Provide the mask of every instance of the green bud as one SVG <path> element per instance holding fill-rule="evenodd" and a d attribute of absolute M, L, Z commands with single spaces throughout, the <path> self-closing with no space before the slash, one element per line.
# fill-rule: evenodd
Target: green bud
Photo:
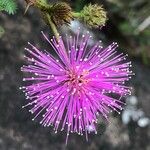
<path fill-rule="evenodd" d="M 106 12 L 103 7 L 96 4 L 92 5 L 93 4 L 88 4 L 90 5 L 84 6 L 83 10 L 81 10 L 79 18 L 80 18 L 90 27 L 92 27 L 97 28 L 101 26 L 104 26 L 107 19 Z"/>

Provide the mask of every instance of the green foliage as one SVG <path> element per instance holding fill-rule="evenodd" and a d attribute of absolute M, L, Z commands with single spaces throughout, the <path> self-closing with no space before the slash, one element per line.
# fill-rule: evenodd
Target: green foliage
<path fill-rule="evenodd" d="M 17 6 L 16 2 L 13 0 L 0 0 L 0 11 L 5 11 L 9 14 L 14 14 L 16 12 Z"/>
<path fill-rule="evenodd" d="M 115 22 L 115 24 L 116 27 L 120 33 L 128 42 L 125 46 L 126 49 L 130 49 L 129 53 L 133 56 L 142 58 L 144 64 L 149 65 L 150 65 L 150 51 L 149 47 L 150 43 L 149 41 L 150 33 L 150 25 L 149 21 L 150 15 L 149 11 L 150 5 L 150 0 L 109 0 L 110 4 L 108 5 L 109 7 L 109 14 L 111 14 L 113 22 Z"/>

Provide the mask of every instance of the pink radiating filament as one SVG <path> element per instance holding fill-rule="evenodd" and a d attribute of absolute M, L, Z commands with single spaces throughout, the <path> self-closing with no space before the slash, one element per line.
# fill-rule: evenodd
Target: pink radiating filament
<path fill-rule="evenodd" d="M 82 136 L 84 132 L 86 136 L 91 132 L 91 128 L 96 134 L 97 133 L 95 125 L 97 122 L 98 115 L 101 115 L 108 120 L 108 113 L 113 110 L 119 113 L 119 110 L 122 110 L 122 106 L 123 102 L 110 96 L 111 93 L 122 97 L 131 93 L 130 88 L 124 85 L 125 81 L 128 81 L 130 77 L 133 73 L 129 69 L 131 66 L 131 62 L 126 61 L 126 55 L 121 54 L 117 54 L 116 48 L 118 47 L 117 43 L 114 43 L 103 49 L 99 42 L 92 47 L 88 47 L 88 42 L 91 37 L 89 34 L 83 35 L 81 38 L 78 33 L 76 37 L 70 37 L 67 40 L 67 45 L 66 47 L 61 37 L 58 43 L 54 38 L 50 40 L 46 37 L 42 31 L 44 37 L 56 52 L 58 58 L 57 59 L 47 51 L 41 51 L 30 43 L 29 44 L 32 50 L 25 48 L 29 55 L 24 57 L 32 64 L 24 65 L 21 69 L 22 71 L 31 73 L 31 77 L 24 78 L 23 81 L 27 81 L 27 85 L 21 88 L 26 94 L 26 98 L 29 99 L 29 103 L 22 107 L 32 106 L 30 112 L 35 114 L 33 120 L 42 114 L 42 118 L 40 122 L 43 126 L 48 126 L 53 125 L 56 133 L 59 128 L 62 130 L 67 129 L 67 139 L 70 132 L 75 132 Z"/>

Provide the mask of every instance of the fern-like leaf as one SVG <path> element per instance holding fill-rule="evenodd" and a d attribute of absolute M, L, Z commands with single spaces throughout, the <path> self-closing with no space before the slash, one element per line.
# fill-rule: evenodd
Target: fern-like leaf
<path fill-rule="evenodd" d="M 0 0 L 0 11 L 5 11 L 9 14 L 14 14 L 16 12 L 17 6 L 15 1 L 13 0 Z"/>

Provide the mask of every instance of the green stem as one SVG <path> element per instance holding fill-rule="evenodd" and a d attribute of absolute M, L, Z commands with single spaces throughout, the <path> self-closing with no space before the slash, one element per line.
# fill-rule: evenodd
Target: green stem
<path fill-rule="evenodd" d="M 47 19 L 51 28 L 53 32 L 55 37 L 56 37 L 57 42 L 58 42 L 60 37 L 59 36 L 58 30 L 57 30 L 56 26 L 51 19 L 50 15 L 48 14 L 46 14 Z"/>
<path fill-rule="evenodd" d="M 56 37 L 57 43 L 59 40 L 59 34 L 55 24 L 53 22 L 49 13 L 49 12 L 51 9 L 52 5 L 46 3 L 48 2 L 45 1 L 38 1 L 37 0 L 36 5 L 42 12 L 44 12 L 48 21 L 49 25 L 51 28 L 53 32 L 55 37 Z"/>
<path fill-rule="evenodd" d="M 81 13 L 79 12 L 72 12 L 73 17 L 77 18 L 81 18 Z"/>
<path fill-rule="evenodd" d="M 36 1 L 35 6 L 36 4 L 36 7 L 40 9 L 42 11 L 49 11 L 52 6 L 53 5 L 48 4 L 45 2 L 40 1 Z"/>
<path fill-rule="evenodd" d="M 52 30 L 57 41 L 58 43 L 60 36 L 59 38 L 59 34 L 55 24 L 54 23 L 51 18 L 51 12 L 50 14 L 52 7 L 52 5 L 47 3 L 47 1 L 45 0 L 36 0 L 35 2 L 33 1 L 32 3 L 32 0 L 28 0 L 27 3 L 28 6 L 26 10 L 30 7 L 29 6 L 33 5 L 34 6 L 40 10 L 44 15 L 46 17 L 46 21 L 47 20 L 49 25 Z"/>

